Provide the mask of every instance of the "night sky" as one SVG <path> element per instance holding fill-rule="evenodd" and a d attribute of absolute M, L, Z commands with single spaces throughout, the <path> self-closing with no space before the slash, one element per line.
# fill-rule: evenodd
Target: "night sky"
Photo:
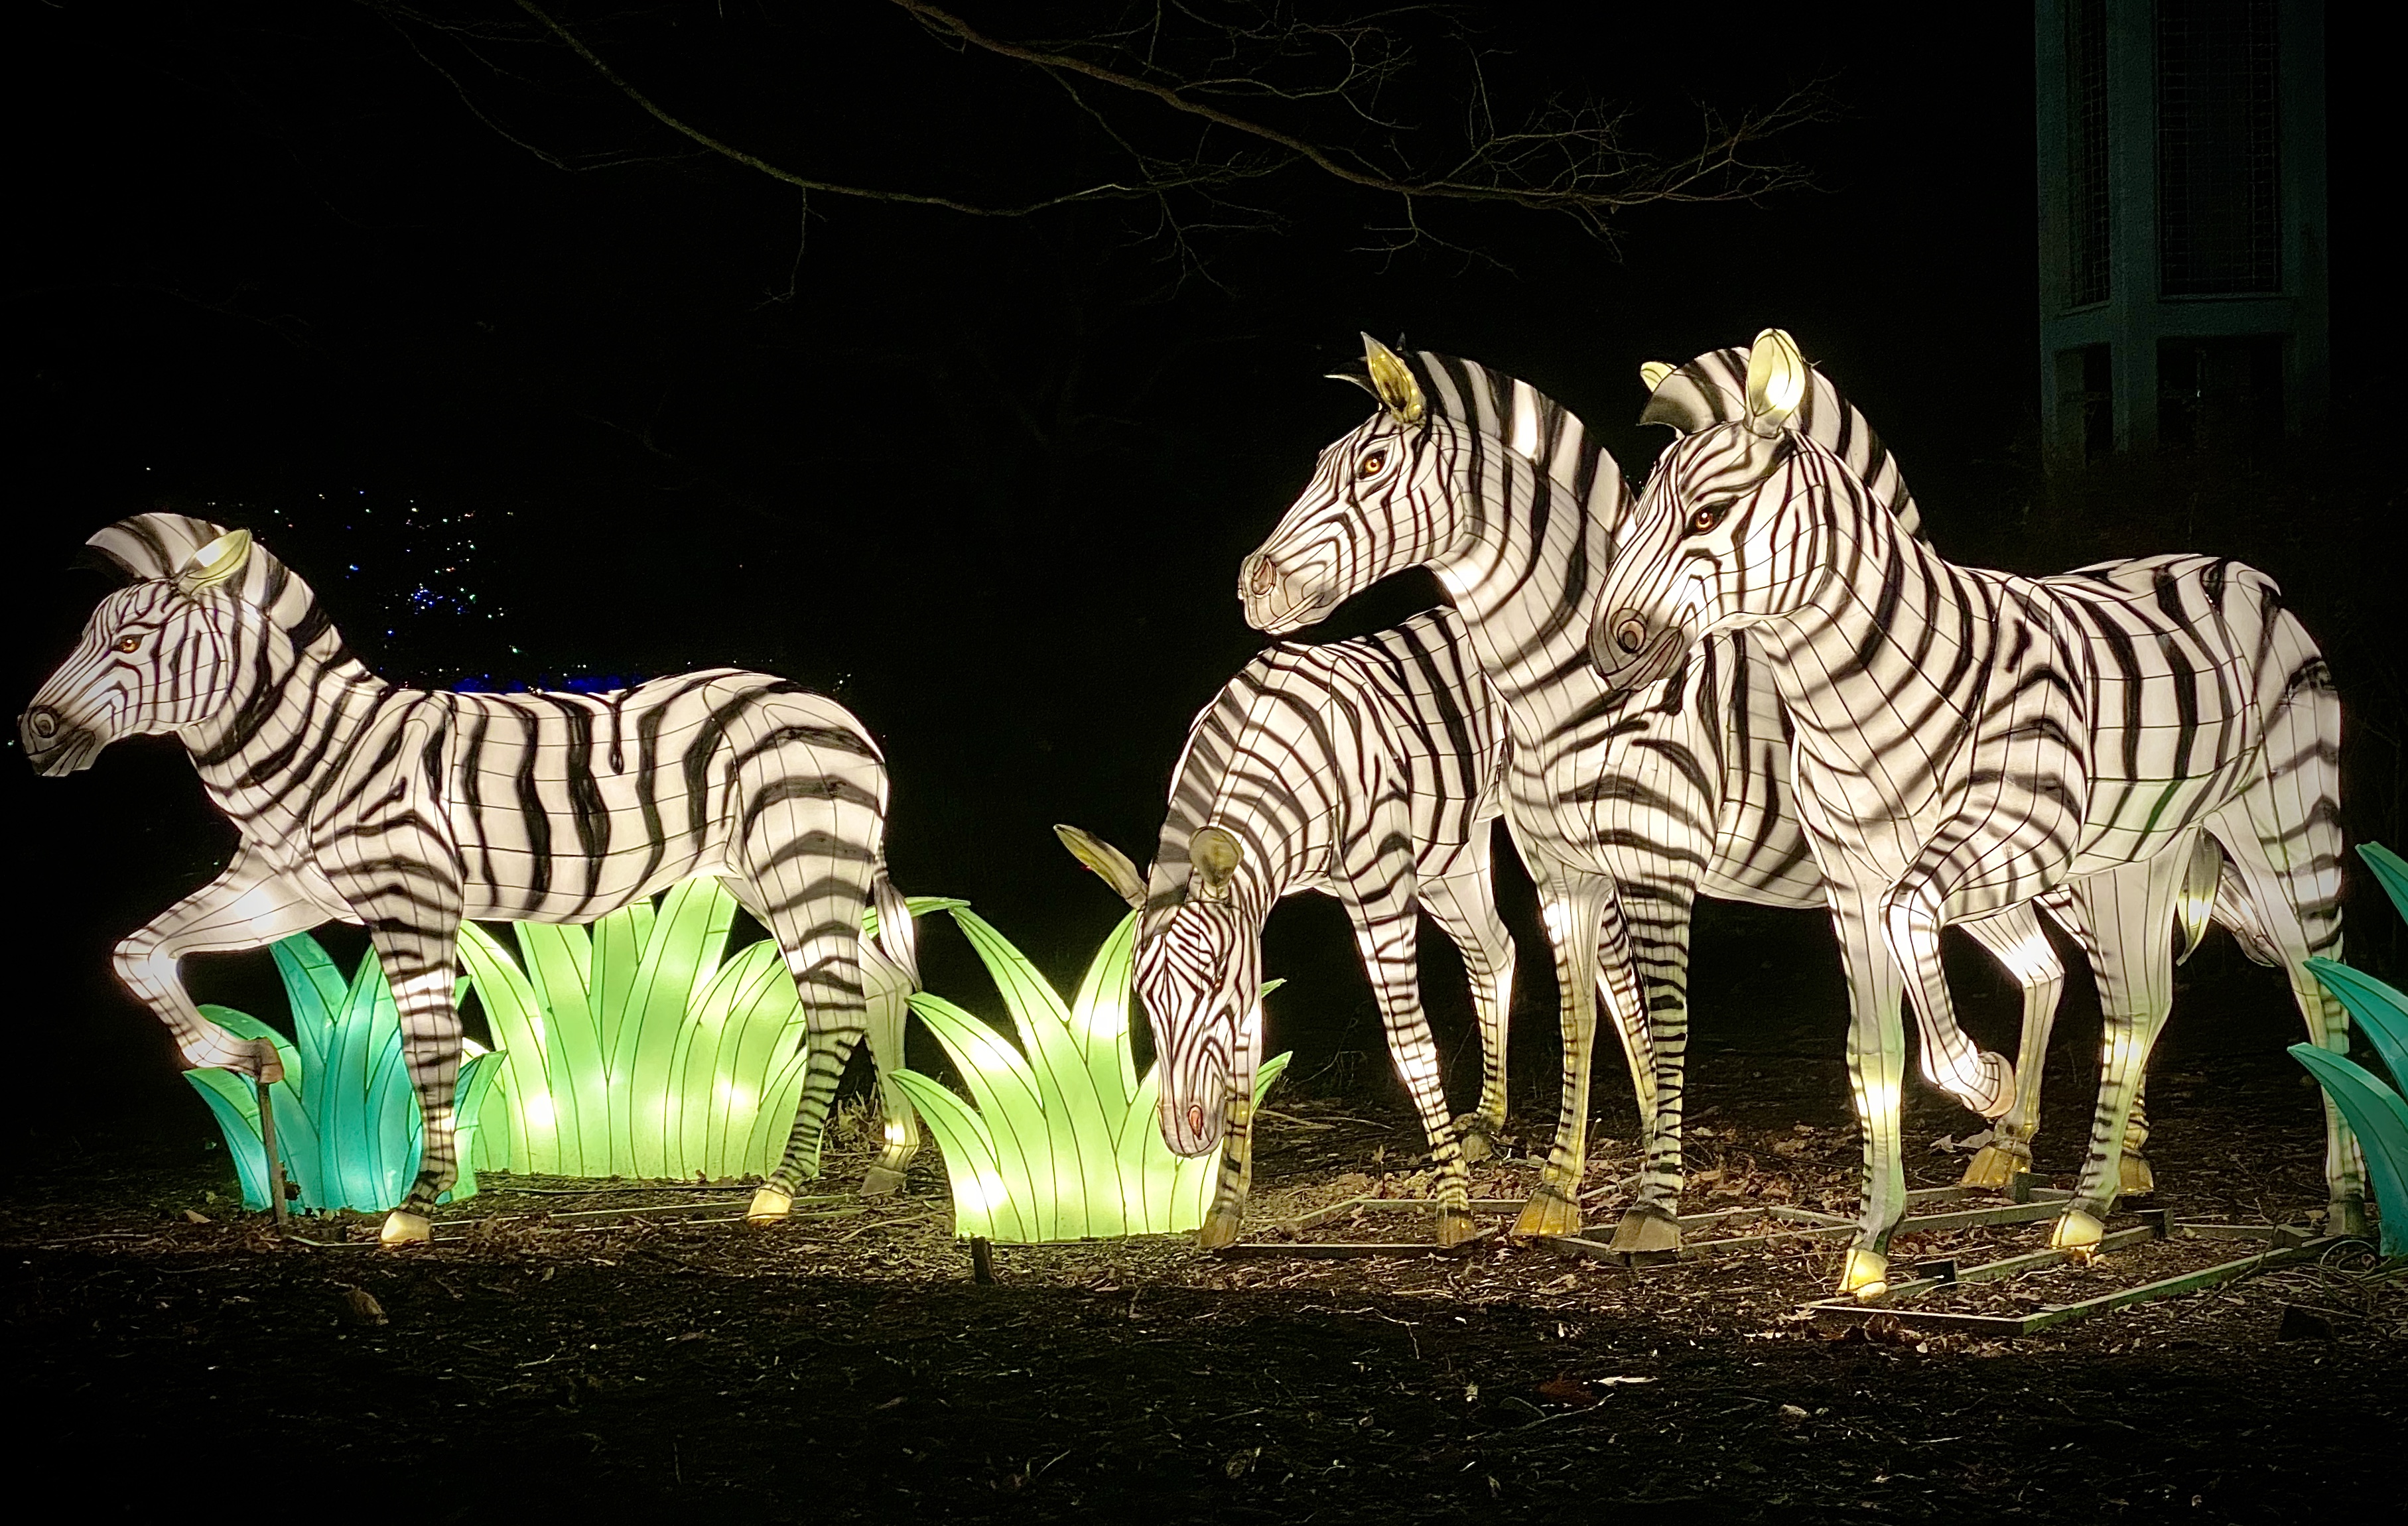
<path fill-rule="evenodd" d="M 1643 207 L 1598 240 L 1563 218 L 1503 207 L 1433 208 L 1421 246 L 1386 253 L 1398 206 L 1295 167 L 1240 190 L 1275 227 L 1187 201 L 1172 235 L 1147 203 L 1089 204 L 1002 221 L 799 193 L 672 136 L 501 4 L 431 7 L 482 29 L 477 43 L 357 4 L 29 6 L 14 13 L 6 464 L 16 588 L 6 670 L 12 716 L 67 649 L 104 580 L 67 567 L 83 537 L 123 514 L 166 506 L 250 528 L 314 586 L 349 640 L 381 674 L 419 683 L 550 686 L 732 663 L 783 674 L 840 698 L 886 745 L 896 788 L 888 853 L 905 891 L 966 896 L 1066 982 L 1118 912 L 1047 830 L 1074 820 L 1145 859 L 1187 720 L 1260 644 L 1234 598 L 1234 574 L 1365 400 L 1320 378 L 1359 353 L 1357 331 L 1477 358 L 1526 378 L 1581 414 L 1636 478 L 1663 441 L 1636 430 L 1637 367 L 1786 326 L 1876 422 L 1903 463 L 1942 549 L 2004 556 L 1993 519 L 2030 498 L 2037 405 L 2030 23 L 2024 7 L 1472 7 L 1500 103 L 1592 92 L 1631 105 L 1636 141 L 1673 149 L 1692 139 L 1698 101 L 1736 113 L 1820 78 L 1836 117 L 1777 142 L 1818 184 L 1747 205 Z M 882 2 L 612 7 L 565 1 L 555 11 L 669 109 L 769 159 L 817 177 L 993 201 L 1027 200 L 1118 173 L 1111 147 L 1054 83 L 1020 64 L 945 48 Z M 234 840 L 169 743 L 122 745 L 69 780 L 1 767 L 18 882 L 15 1042 L 36 1128 L 201 1127 L 161 1031 L 108 978 L 108 944 L 220 867 Z M 1284 909 L 1266 965 L 1297 982 L 1273 1006 L 1274 1048 L 1377 1050 L 1376 1019 L 1333 903 Z M 2351 129 L 2353 21 L 2334 15 L 2334 305 L 2341 410 L 2354 393 L 2364 186 L 2398 183 Z M 1388 100 L 1406 120 L 1444 125 L 1461 113 L 1459 59 L 1435 45 Z M 970 19 L 1015 39 L 1094 32 L 1125 8 L 979 5 Z M 195 991 L 280 1017 L 265 955 L 191 963 Z M 1374 630 L 1437 599 L 1412 577 L 1348 606 L 1321 635 Z M 1551 988 L 1527 935 L 1521 1053 L 1552 1076 Z M 937 951 L 931 984 L 991 1007 L 961 951 Z M 1462 1032 L 1460 986 L 1441 983 L 1440 1030 Z"/>

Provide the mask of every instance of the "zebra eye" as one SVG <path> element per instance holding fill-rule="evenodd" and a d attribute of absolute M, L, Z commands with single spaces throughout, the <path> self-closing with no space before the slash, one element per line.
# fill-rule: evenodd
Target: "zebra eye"
<path fill-rule="evenodd" d="M 1732 502 L 1727 500 L 1721 503 L 1702 506 L 1693 513 L 1689 521 L 1689 529 L 1696 534 L 1703 534 L 1711 531 L 1722 522 L 1732 507 Z"/>
<path fill-rule="evenodd" d="M 138 649 L 140 643 L 139 636 L 129 635 L 118 640 L 115 644 L 116 649 L 124 653 L 131 653 Z"/>
<path fill-rule="evenodd" d="M 1372 452 L 1362 459 L 1357 467 L 1357 480 L 1366 479 L 1376 475 L 1384 468 L 1388 459 L 1385 450 Z"/>

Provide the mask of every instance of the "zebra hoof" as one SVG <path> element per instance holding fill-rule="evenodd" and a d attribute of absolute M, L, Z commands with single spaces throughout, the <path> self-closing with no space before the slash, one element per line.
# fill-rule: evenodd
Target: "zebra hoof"
<path fill-rule="evenodd" d="M 2120 1197 L 2143 1197 L 2152 1195 L 2155 1191 L 2153 1171 L 2146 1159 L 2135 1152 L 2127 1150 L 2120 1158 L 2118 1192 Z"/>
<path fill-rule="evenodd" d="M 905 1176 L 902 1170 L 875 1162 L 866 1172 L 859 1188 L 859 1195 L 866 1197 L 880 1197 L 892 1195 L 899 1191 L 905 1184 Z"/>
<path fill-rule="evenodd" d="M 747 1221 L 755 1224 L 768 1224 L 781 1221 L 789 1216 L 793 1200 L 791 1194 L 771 1186 L 765 1185 L 755 1191 L 747 1212 Z"/>
<path fill-rule="evenodd" d="M 1443 1207 L 1439 1212 L 1436 1232 L 1436 1244 L 1442 1248 L 1451 1248 L 1464 1244 L 1477 1237 L 1479 1231 L 1468 1208 Z"/>
<path fill-rule="evenodd" d="M 1887 1259 L 1885 1253 L 1860 1247 L 1852 1247 L 1848 1251 L 1838 1291 L 1841 1295 L 1852 1297 L 1861 1302 L 1870 1302 L 1880 1298 L 1887 1292 L 1886 1276 Z"/>
<path fill-rule="evenodd" d="M 1207 1215 L 1197 1233 L 1197 1244 L 1200 1248 L 1211 1250 L 1227 1248 L 1239 1239 L 1242 1215 L 1240 1211 L 1216 1205 Z"/>
<path fill-rule="evenodd" d="M 1632 1255 L 1656 1255 L 1677 1252 L 1681 1244 L 1681 1230 L 1677 1218 L 1660 1208 L 1647 1205 L 1634 1205 L 1625 1213 L 1616 1228 L 1609 1248 L 1613 1251 Z"/>
<path fill-rule="evenodd" d="M 1511 1233 L 1517 1237 L 1563 1236 L 1576 1234 L 1582 1228 L 1580 1208 L 1576 1201 L 1556 1188 L 1542 1181 L 1532 1192 Z"/>
<path fill-rule="evenodd" d="M 380 1245 L 389 1248 L 431 1243 L 431 1220 L 426 1216 L 397 1207 L 389 1214 L 380 1233 Z"/>
<path fill-rule="evenodd" d="M 2052 1232 L 2050 1245 L 2052 1249 L 2068 1252 L 2077 1261 L 2087 1262 L 2095 1253 L 2104 1233 L 2102 1221 L 2085 1208 L 2072 1207 L 2062 1213 Z"/>
<path fill-rule="evenodd" d="M 2030 1168 L 2030 1157 L 2028 1151 L 2019 1154 L 2004 1147 L 1994 1144 L 1983 1148 L 1972 1158 L 1962 1176 L 1960 1185 L 1968 1189 L 2003 1191 L 2009 1188 L 2014 1176 Z"/>
<path fill-rule="evenodd" d="M 2324 1227 L 2326 1234 L 2352 1238 L 2372 1238 L 2372 1234 L 2362 1200 L 2338 1200 L 2329 1204 L 2327 1219 Z"/>

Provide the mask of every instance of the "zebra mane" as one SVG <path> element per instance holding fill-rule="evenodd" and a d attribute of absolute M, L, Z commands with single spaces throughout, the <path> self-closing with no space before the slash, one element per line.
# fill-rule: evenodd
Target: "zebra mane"
<path fill-rule="evenodd" d="M 255 540 L 240 572 L 217 593 L 256 611 L 289 635 L 296 651 L 337 662 L 349 654 L 308 585 Z M 86 546 L 113 567 L 137 581 L 172 579 L 197 551 L 227 534 L 229 528 L 186 515 L 155 512 L 136 515 L 109 525 L 88 539 Z"/>
<path fill-rule="evenodd" d="M 1861 412 L 1851 404 L 1818 368 L 1810 371 L 1811 386 L 1791 427 L 1826 447 L 1863 479 L 1874 502 L 1887 509 L 1911 537 L 1924 538 L 1917 505 L 1896 463 Z M 1638 421 L 1641 424 L 1663 424 L 1685 436 L 1717 425 L 1747 421 L 1746 381 L 1750 352 L 1747 347 L 1732 347 L 1708 351 L 1672 372 L 1658 384 Z"/>
<path fill-rule="evenodd" d="M 1532 385 L 1472 361 L 1428 351 L 1416 351 L 1409 359 L 1435 416 L 1442 415 L 1529 458 L 1542 478 L 1552 478 L 1585 496 L 1586 485 L 1603 471 L 1623 481 L 1619 464 L 1602 444 L 1589 435 L 1579 416 Z M 1529 428 L 1529 439 L 1516 439 L 1518 430 Z"/>

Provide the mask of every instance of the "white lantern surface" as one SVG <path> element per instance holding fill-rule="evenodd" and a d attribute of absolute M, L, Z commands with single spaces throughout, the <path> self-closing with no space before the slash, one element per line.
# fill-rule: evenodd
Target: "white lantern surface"
<path fill-rule="evenodd" d="M 2346 1016 L 2305 965 L 2340 949 L 2339 706 L 2322 656 L 2265 575 L 2225 558 L 2171 555 L 2100 563 L 2059 578 L 2031 578 L 1956 566 L 1897 526 L 1845 462 L 1797 424 L 1813 374 L 1787 335 L 1769 329 L 1751 347 L 1742 415 L 1692 434 L 1670 450 L 1621 535 L 1598 596 L 1598 669 L 1624 698 L 1651 692 L 1702 642 L 1744 636 L 1793 721 L 1801 819 L 1827 879 L 1856 1006 L 1849 1057 L 1867 1142 L 1868 1199 L 1842 1288 L 1863 1292 L 1885 1283 L 1887 1237 L 1904 1205 L 1896 1109 L 1901 986 L 1926 1033 L 1955 1025 L 1937 940 L 1942 924 L 2042 900 L 2070 907 L 2088 944 L 2107 1020 L 2102 1095 L 2081 1186 L 2053 1235 L 2060 1248 L 2094 1246 L 2117 1191 L 2125 1115 L 2172 998 L 2171 918 L 2210 896 L 2238 895 L 2245 946 L 2282 963 L 2315 1048 L 2346 1048 Z M 2364 1175 L 2355 1141 L 2329 1101 L 2327 1168 L 2332 1229 L 2364 1231 Z"/>
<path fill-rule="evenodd" d="M 1541 889 L 1543 920 L 1555 948 L 1568 1046 L 1563 1110 L 1547 1168 L 1517 1231 L 1560 1234 L 1579 1226 L 1594 987 L 1568 975 L 1566 949 L 1587 951 L 1616 920 L 1627 926 L 1650 1013 L 1657 1102 L 1638 1197 L 1614 1234 L 1619 1249 L 1657 1252 L 1677 1248 L 1689 912 L 1698 892 L 1769 905 L 1814 907 L 1825 895 L 1789 788 L 1788 740 L 1778 699 L 1757 656 L 1738 642 L 1709 642 L 1640 695 L 1624 695 L 1596 669 L 1589 649 L 1597 581 L 1614 562 L 1616 530 L 1632 503 L 1619 469 L 1573 415 L 1528 386 L 1470 362 L 1425 352 L 1408 359 L 1366 337 L 1366 359 L 1379 412 L 1325 451 L 1314 479 L 1240 573 L 1248 621 L 1273 633 L 1308 626 L 1371 582 L 1411 566 L 1430 566 L 1464 620 L 1467 644 L 1504 706 L 1511 745 L 1504 794 L 1518 845 Z M 2014 1067 L 1977 1049 L 1954 1024 L 1925 1034 L 1926 1074 L 1971 1106 L 1994 1117 L 2011 1105 Z M 2027 1024 L 2053 1011 L 2059 973 L 2030 909 L 2017 906 L 1968 928 L 2027 986 Z M 1876 466 L 1884 513 L 1911 527 L 1914 503 L 1861 415 L 1815 377 L 1803 394 L 1811 428 Z M 1708 419 L 1726 406 L 1707 356 L 1690 367 L 1650 369 L 1666 408 L 1678 399 Z"/>
<path fill-rule="evenodd" d="M 124 940 L 114 957 L 119 977 L 168 1026 L 188 1063 L 277 1077 L 273 1046 L 234 1036 L 198 1012 L 178 975 L 184 954 L 259 948 L 332 920 L 366 924 L 399 1013 L 406 1065 L 424 1118 L 418 1178 L 384 1227 L 389 1242 L 424 1240 L 430 1209 L 457 1172 L 452 1110 L 463 1034 L 453 1000 L 462 920 L 587 923 L 692 877 L 717 877 L 773 934 L 810 1024 L 809 1062 L 786 1149 L 757 1206 L 771 1214 L 816 1164 L 825 1116 L 846 1057 L 863 1034 L 867 967 L 882 960 L 882 983 L 916 988 L 910 917 L 882 869 L 886 773 L 876 743 L 847 710 L 772 676 L 720 668 L 655 680 L 618 693 L 467 693 L 404 689 L 380 679 L 351 656 L 308 586 L 242 531 L 155 512 L 112 524 L 90 543 L 135 581 L 101 601 L 73 653 L 43 686 L 20 722 L 29 762 L 51 776 L 84 768 L 109 743 L 137 734 L 172 734 L 190 751 L 212 804 L 237 827 L 241 846 L 224 874 Z M 882 917 L 876 941 L 858 931 L 873 899 Z"/>

